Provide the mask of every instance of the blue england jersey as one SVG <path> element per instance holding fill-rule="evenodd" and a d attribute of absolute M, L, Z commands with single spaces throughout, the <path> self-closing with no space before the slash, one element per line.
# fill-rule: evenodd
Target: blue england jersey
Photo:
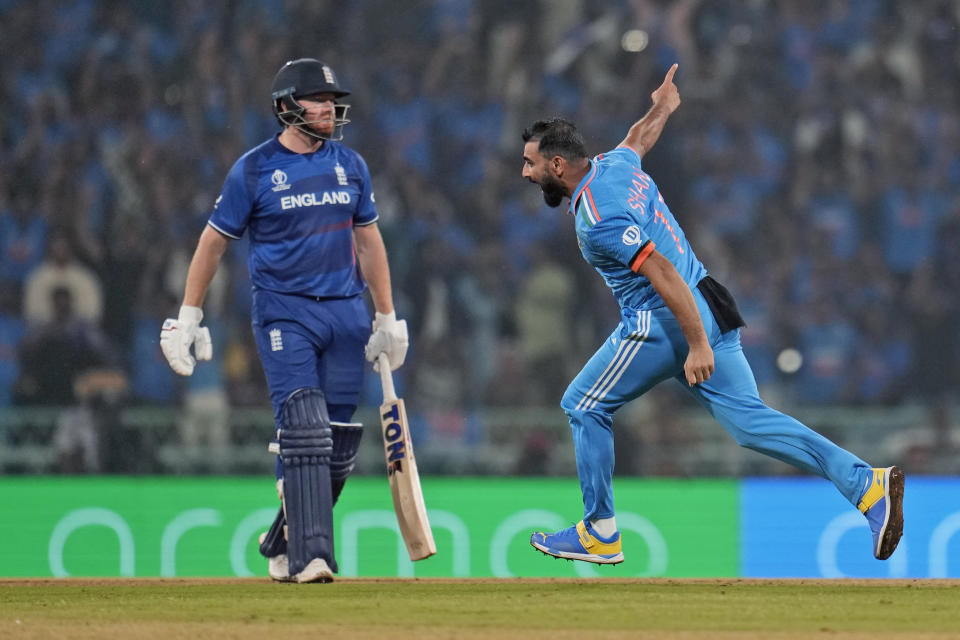
<path fill-rule="evenodd" d="M 326 141 L 317 152 L 301 154 L 290 151 L 274 137 L 244 154 L 230 170 L 208 224 L 227 237 L 239 238 L 249 229 L 248 269 L 254 287 L 282 293 L 339 298 L 356 295 L 366 288 L 356 261 L 353 245 L 353 227 L 371 224 L 378 218 L 368 169 L 360 154 L 336 142 Z"/>
<path fill-rule="evenodd" d="M 642 169 L 640 156 L 631 147 L 619 147 L 609 152 L 595 157 L 587 174 L 578 185 L 570 202 L 570 211 L 575 217 L 576 233 L 583 257 L 600 273 L 613 292 L 621 307 L 636 310 L 646 310 L 663 307 L 664 303 L 647 278 L 638 273 L 640 266 L 655 248 L 671 262 L 691 289 L 708 273 L 696 256 L 654 182 Z"/>

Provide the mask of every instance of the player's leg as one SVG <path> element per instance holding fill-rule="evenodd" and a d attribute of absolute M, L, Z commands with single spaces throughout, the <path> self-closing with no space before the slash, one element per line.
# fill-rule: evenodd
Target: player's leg
<path fill-rule="evenodd" d="M 330 463 L 331 495 L 333 507 L 335 506 L 347 479 L 354 469 L 363 428 L 361 423 L 339 422 L 331 419 L 330 425 L 332 432 L 333 448 Z M 286 520 L 282 505 L 270 528 L 260 536 L 260 553 L 269 560 L 268 568 L 271 577 L 280 581 L 290 580 L 287 557 Z M 327 405 L 330 416 L 343 416 L 350 418 L 357 407 L 343 405 Z M 282 480 L 277 481 L 278 494 L 282 501 Z M 279 444 L 274 448 L 279 454 Z"/>
<path fill-rule="evenodd" d="M 355 412 L 365 364 L 363 348 L 369 335 L 370 317 L 362 299 L 358 297 L 346 300 L 316 301 L 283 297 L 285 315 L 297 315 L 301 322 L 275 321 L 263 326 L 270 318 L 274 305 L 267 294 L 261 294 L 255 306 L 255 333 L 270 388 L 277 424 L 282 425 L 282 402 L 294 386 L 308 384 L 324 391 L 333 441 L 333 448 L 329 471 L 332 505 L 336 503 L 347 478 L 354 468 L 362 430 L 362 425 L 349 422 Z M 261 538 L 261 553 L 269 558 L 270 576 L 278 580 L 284 579 L 281 569 L 287 562 L 286 537 L 277 534 L 285 530 L 287 524 L 282 508 L 271 527 Z M 283 486 L 283 466 L 278 455 L 276 470 L 279 488 Z M 336 562 L 333 558 L 328 564 L 336 571 Z M 289 309 L 289 304 L 296 304 L 296 309 Z"/>
<path fill-rule="evenodd" d="M 584 520 L 575 526 L 555 533 L 535 532 L 531 539 L 531 545 L 549 555 L 604 564 L 620 562 L 623 558 L 618 531 L 615 527 L 612 482 L 615 460 L 612 427 L 613 413 L 626 402 L 640 395 L 659 382 L 673 376 L 678 366 L 675 351 L 660 327 L 659 314 L 646 311 L 624 321 L 590 360 L 569 386 L 561 402 L 571 426 L 584 505 Z"/>
<path fill-rule="evenodd" d="M 287 525 L 283 505 L 283 479 L 278 479 L 276 485 L 278 498 L 281 502 L 278 512 L 268 531 L 261 534 L 259 538 L 259 552 L 268 559 L 268 574 L 272 579 L 282 582 L 295 581 L 295 576 L 290 576 L 287 554 Z M 279 443 L 270 444 L 270 451 L 279 454 Z M 278 454 L 276 459 L 280 459 Z"/>
<path fill-rule="evenodd" d="M 331 424 L 333 435 L 333 450 L 330 464 L 331 492 L 333 502 L 335 506 L 349 476 L 355 468 L 357 455 L 363 431 L 362 423 L 356 423 L 332 420 Z"/>
<path fill-rule="evenodd" d="M 278 320 L 265 325 L 254 325 L 253 329 L 255 340 L 267 383 L 277 429 L 282 428 L 282 416 L 284 404 L 291 393 L 300 388 L 317 388 L 323 390 L 322 384 L 323 380 L 318 364 L 318 354 L 315 340 L 301 323 L 285 320 Z M 283 477 L 283 467 L 279 455 L 276 460 L 275 475 L 278 480 Z"/>
<path fill-rule="evenodd" d="M 334 449 L 331 464 L 332 495 L 336 503 L 349 476 L 355 467 L 356 458 L 363 429 L 361 424 L 350 422 L 358 404 L 360 390 L 363 383 L 364 370 L 367 365 L 364 355 L 364 347 L 370 335 L 370 316 L 363 299 L 359 297 L 327 302 L 317 310 L 318 320 L 330 328 L 330 337 L 325 345 L 320 359 L 319 368 L 333 430 Z"/>
<path fill-rule="evenodd" d="M 282 487 L 284 512 L 287 523 L 287 554 L 290 574 L 295 576 L 298 582 L 329 582 L 336 567 L 334 554 L 332 504 L 329 461 L 333 450 L 332 433 L 323 392 L 315 388 L 303 388 L 292 393 L 284 403 L 281 427 L 278 433 L 279 448 L 284 470 Z"/>
<path fill-rule="evenodd" d="M 277 307 L 278 301 L 265 300 L 266 296 L 260 296 L 258 303 L 261 307 L 255 307 L 255 321 L 253 329 L 261 361 L 267 380 L 277 428 L 281 432 L 291 426 L 284 423 L 284 410 L 287 400 L 295 390 L 302 388 L 318 389 L 321 383 L 317 362 L 316 339 L 300 323 L 287 320 L 274 320 L 263 324 L 264 318 L 271 319 L 262 307 Z M 336 571 L 336 564 L 331 551 L 330 558 L 319 559 L 327 566 L 304 573 L 290 561 L 288 544 L 291 534 L 289 524 L 290 509 L 283 505 L 273 525 L 261 542 L 261 553 L 267 556 L 270 576 L 276 580 L 327 581 L 329 572 Z M 278 454 L 276 468 L 278 492 L 284 500 L 286 472 L 279 441 L 275 441 L 271 448 Z M 329 496 L 329 470 L 313 476 L 316 482 L 326 482 L 326 488 L 316 488 Z M 283 308 L 285 315 L 294 315 L 297 309 Z M 333 536 L 331 515 L 328 519 L 330 528 L 329 537 Z M 303 304 L 300 299 L 288 302 Z M 289 562 L 289 571 L 282 570 Z M 327 503 L 332 510 L 332 500 Z"/>
<path fill-rule="evenodd" d="M 791 417 L 766 406 L 760 398 L 752 372 L 740 346 L 738 331 L 730 331 L 714 346 L 715 372 L 709 380 L 693 388 L 681 381 L 741 446 L 755 450 L 832 481 L 851 504 L 856 504 L 864 489 L 866 479 L 871 473 L 867 463 Z"/>
<path fill-rule="evenodd" d="M 902 531 L 902 509 L 903 475 L 897 468 L 875 469 L 861 459 L 795 419 L 765 405 L 760 398 L 753 374 L 740 346 L 739 331 L 730 331 L 714 341 L 715 372 L 709 380 L 692 388 L 688 385 L 681 375 L 676 377 L 733 437 L 740 445 L 768 455 L 831 481 L 851 504 L 858 506 L 867 516 L 874 534 L 874 552 L 877 557 L 887 558 L 895 547 Z M 713 319 L 704 317 L 705 323 Z"/>

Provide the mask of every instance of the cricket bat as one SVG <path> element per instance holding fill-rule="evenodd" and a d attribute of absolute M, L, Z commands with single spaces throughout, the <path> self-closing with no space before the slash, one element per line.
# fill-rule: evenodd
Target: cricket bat
<path fill-rule="evenodd" d="M 437 552 L 423 497 L 403 399 L 397 398 L 395 390 L 388 355 L 381 353 L 378 360 L 383 392 L 383 403 L 380 408 L 380 414 L 388 478 L 400 531 L 407 548 L 410 559 L 416 561 L 432 556 Z"/>

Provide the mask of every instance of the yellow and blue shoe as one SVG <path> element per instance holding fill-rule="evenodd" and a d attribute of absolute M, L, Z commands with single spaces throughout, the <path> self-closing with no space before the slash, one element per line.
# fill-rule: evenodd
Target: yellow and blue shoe
<path fill-rule="evenodd" d="M 858 508 L 867 518 L 873 537 L 873 553 L 876 558 L 882 560 L 889 558 L 897 547 L 903 532 L 903 499 L 905 480 L 903 472 L 896 466 L 885 468 L 875 468 L 868 487 L 861 499 Z"/>
<path fill-rule="evenodd" d="M 533 547 L 550 556 L 572 560 L 579 560 L 599 564 L 617 564 L 623 561 L 624 557 L 622 552 L 620 532 L 616 531 L 610 538 L 603 538 L 595 532 L 589 522 L 580 521 L 576 525 L 554 533 L 536 532 L 532 534 L 530 542 Z"/>

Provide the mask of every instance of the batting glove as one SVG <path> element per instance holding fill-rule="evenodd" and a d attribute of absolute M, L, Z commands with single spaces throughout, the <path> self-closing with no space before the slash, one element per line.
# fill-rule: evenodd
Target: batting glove
<path fill-rule="evenodd" d="M 185 376 L 190 376 L 193 372 L 197 360 L 210 360 L 212 356 L 212 341 L 208 328 L 198 326 L 203 317 L 203 311 L 198 307 L 184 305 L 180 309 L 178 319 L 166 318 L 161 331 L 160 342 L 162 351 L 167 359 L 170 366 L 176 373 Z M 192 345 L 195 357 L 189 352 Z"/>
<path fill-rule="evenodd" d="M 386 353 L 390 362 L 390 370 L 396 370 L 404 363 L 409 344 L 406 320 L 397 320 L 395 310 L 387 314 L 376 312 L 373 324 L 373 332 L 365 348 L 365 355 L 367 360 L 373 363 L 374 370 L 379 371 L 378 356 L 382 353 Z"/>

